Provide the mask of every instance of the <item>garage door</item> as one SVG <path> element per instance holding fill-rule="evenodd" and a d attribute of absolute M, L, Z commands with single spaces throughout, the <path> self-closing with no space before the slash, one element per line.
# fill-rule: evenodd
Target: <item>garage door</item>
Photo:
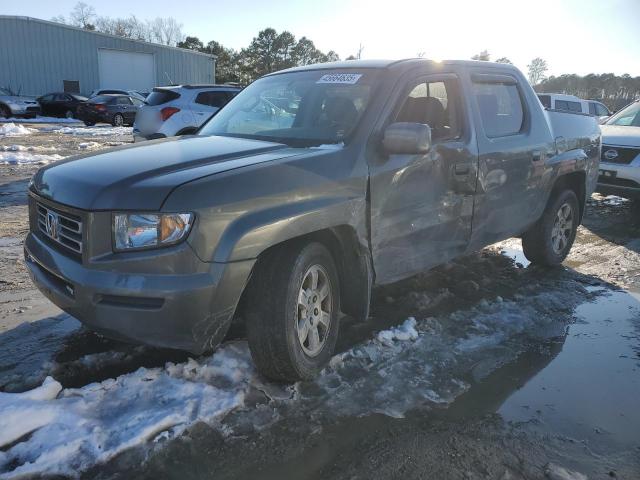
<path fill-rule="evenodd" d="M 144 90 L 148 91 L 155 86 L 155 77 L 154 59 L 153 54 L 103 49 L 98 49 L 99 72 L 100 88 L 128 89 L 137 90 Z"/>

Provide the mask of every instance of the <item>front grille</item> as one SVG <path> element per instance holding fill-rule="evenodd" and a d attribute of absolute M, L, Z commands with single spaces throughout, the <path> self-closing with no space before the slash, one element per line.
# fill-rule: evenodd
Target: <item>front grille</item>
<path fill-rule="evenodd" d="M 82 240 L 82 221 L 79 217 L 50 208 L 39 203 L 37 204 L 38 222 L 39 230 L 49 239 L 58 244 L 78 254 L 82 254 L 83 249 Z"/>
<path fill-rule="evenodd" d="M 640 153 L 640 148 L 620 147 L 604 145 L 602 147 L 601 161 L 606 163 L 623 164 L 630 164 Z"/>

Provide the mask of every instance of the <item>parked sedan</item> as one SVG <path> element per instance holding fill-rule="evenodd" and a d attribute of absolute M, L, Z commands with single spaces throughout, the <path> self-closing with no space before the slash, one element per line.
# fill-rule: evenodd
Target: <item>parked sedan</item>
<path fill-rule="evenodd" d="M 97 123 L 109 123 L 114 126 L 133 125 L 138 108 L 144 103 L 138 98 L 126 95 L 107 94 L 94 97 L 83 103 L 78 106 L 77 117 L 84 122 L 86 126 L 91 126 Z"/>
<path fill-rule="evenodd" d="M 87 101 L 87 97 L 76 94 L 61 92 L 56 92 L 54 93 L 50 93 L 37 98 L 38 103 L 40 104 L 43 115 L 47 116 L 58 117 L 75 118 L 78 106 L 78 105 Z"/>
<path fill-rule="evenodd" d="M 11 91 L 4 88 L 0 88 L 0 118 L 20 117 L 29 118 L 34 118 L 40 111 L 40 107 L 35 99 L 31 97 L 16 95 Z"/>

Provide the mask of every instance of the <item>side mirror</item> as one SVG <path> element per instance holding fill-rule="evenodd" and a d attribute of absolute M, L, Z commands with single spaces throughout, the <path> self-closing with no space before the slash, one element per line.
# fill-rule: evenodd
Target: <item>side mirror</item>
<path fill-rule="evenodd" d="M 386 152 L 390 154 L 424 154 L 428 152 L 431 146 L 431 128 L 426 124 L 403 122 L 398 122 L 390 125 L 385 129 L 383 140 L 383 146 Z"/>

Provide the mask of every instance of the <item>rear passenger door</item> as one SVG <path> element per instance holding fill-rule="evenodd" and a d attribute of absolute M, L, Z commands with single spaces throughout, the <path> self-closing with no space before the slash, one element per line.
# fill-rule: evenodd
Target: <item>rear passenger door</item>
<path fill-rule="evenodd" d="M 200 92 L 196 95 L 192 109 L 195 119 L 197 128 L 200 126 L 229 101 L 231 97 L 230 92 L 215 90 L 210 91 L 204 91 Z"/>
<path fill-rule="evenodd" d="M 522 84 L 522 78 L 509 74 L 496 74 L 490 71 L 477 70 L 469 77 L 473 100 L 479 155 L 478 183 L 473 216 L 473 229 L 470 247 L 473 250 L 522 233 L 537 220 L 544 197 L 543 181 L 545 168 L 545 160 L 552 151 L 551 135 L 539 104 L 531 88 Z"/>
<path fill-rule="evenodd" d="M 116 104 L 117 112 L 122 114 L 124 118 L 125 123 L 128 124 L 133 123 L 135 116 L 135 109 L 132 102 L 130 98 L 125 96 L 119 96 L 116 100 Z"/>

